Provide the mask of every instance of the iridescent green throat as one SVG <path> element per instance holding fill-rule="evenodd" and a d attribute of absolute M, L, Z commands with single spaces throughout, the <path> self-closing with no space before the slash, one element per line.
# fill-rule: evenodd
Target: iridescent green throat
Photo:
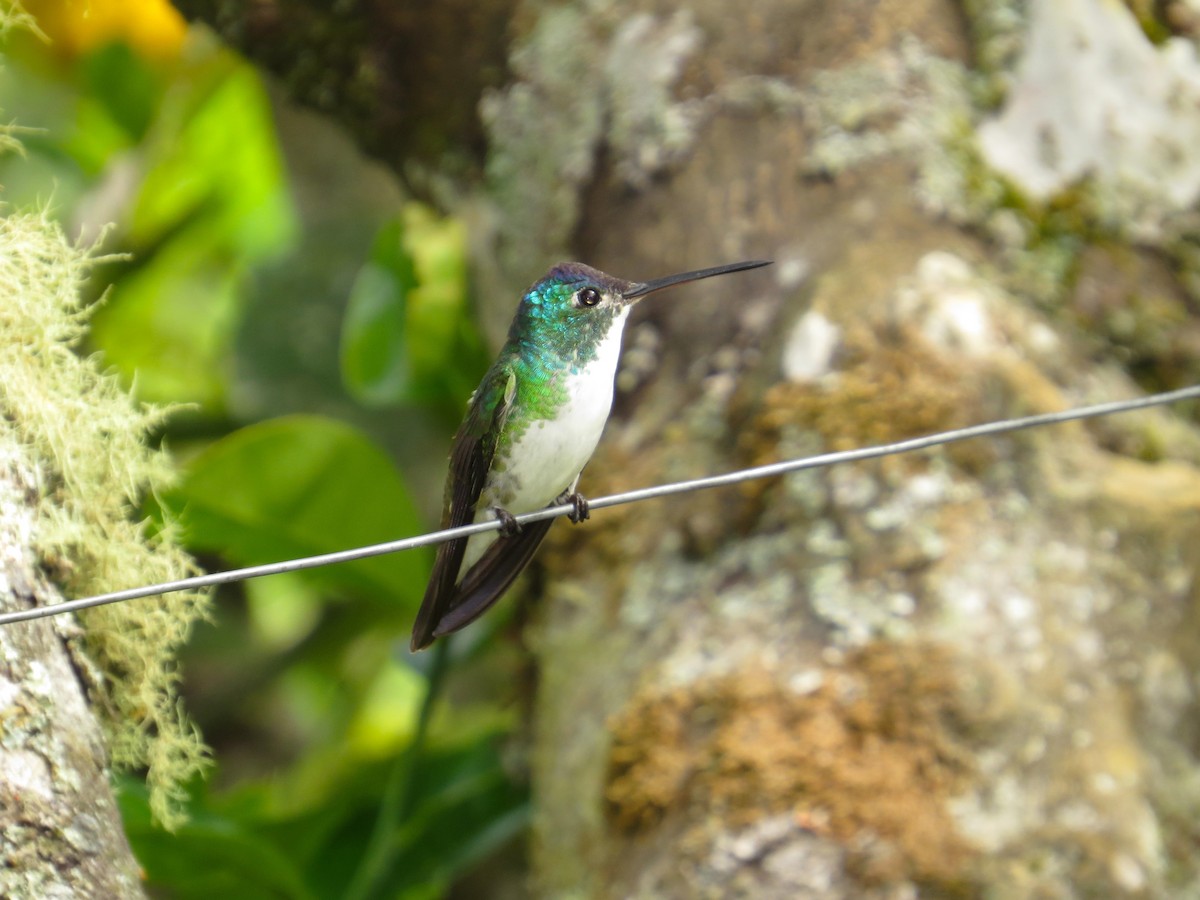
<path fill-rule="evenodd" d="M 555 419 L 559 411 L 568 400 L 568 381 L 597 359 L 597 352 L 622 310 L 613 306 L 591 309 L 578 309 L 572 306 L 571 296 L 590 281 L 584 280 L 546 279 L 534 286 L 525 296 L 509 331 L 508 339 L 497 363 L 516 374 L 517 393 L 505 432 L 501 437 L 501 451 L 506 450 L 534 421 Z"/>
<path fill-rule="evenodd" d="M 546 279 L 534 286 L 523 299 L 509 331 L 505 351 L 520 357 L 526 364 L 564 367 L 568 371 L 577 372 L 595 359 L 598 345 L 608 334 L 619 311 L 616 307 L 608 306 L 592 309 L 579 309 L 572 306 L 571 299 L 575 292 L 589 282 L 583 279 L 567 281 Z"/>

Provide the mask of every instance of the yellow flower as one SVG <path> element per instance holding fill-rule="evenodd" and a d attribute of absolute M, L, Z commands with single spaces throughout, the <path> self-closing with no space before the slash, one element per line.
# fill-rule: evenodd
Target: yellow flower
<path fill-rule="evenodd" d="M 187 30 L 187 23 L 167 0 L 24 0 L 24 6 L 37 22 L 40 29 L 48 36 L 57 52 L 68 57 L 75 57 L 86 53 L 98 46 L 117 40 L 124 41 L 145 58 L 163 60 L 174 58 L 178 54 Z"/>

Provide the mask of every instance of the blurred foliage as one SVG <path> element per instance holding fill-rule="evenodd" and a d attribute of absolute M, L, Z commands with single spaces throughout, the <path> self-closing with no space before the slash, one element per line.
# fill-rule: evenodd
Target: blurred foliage
<path fill-rule="evenodd" d="M 467 290 L 464 227 L 457 219 L 439 219 L 421 204 L 408 204 L 402 216 L 384 224 L 377 235 L 369 258 L 360 271 L 350 296 L 341 343 L 341 364 L 344 381 L 356 398 L 371 406 L 408 401 L 452 405 L 471 393 L 488 362 L 477 330 L 465 319 Z"/>
<path fill-rule="evenodd" d="M 319 182 L 322 166 L 285 156 L 267 92 L 255 70 L 182 22 L 163 0 L 40 0 L 26 4 L 49 41 L 27 34 L 8 38 L 0 71 L 0 109 L 5 119 L 40 130 L 24 137 L 25 156 L 0 157 L 4 201 L 18 208 L 46 203 L 71 234 L 129 257 L 102 272 L 91 344 L 143 400 L 188 405 L 161 434 L 185 461 L 178 485 L 145 504 L 150 519 L 180 525 L 190 548 L 213 569 L 337 550 L 417 534 L 431 525 L 441 451 L 488 359 L 471 311 L 462 224 L 413 203 L 362 212 L 352 230 L 313 207 L 349 200 Z M 133 778 L 118 783 L 122 814 L 152 894 L 173 897 L 437 897 L 488 854 L 515 848 L 528 816 L 527 789 L 502 758 L 517 720 L 511 659 L 489 633 L 503 616 L 415 658 L 403 648 L 427 576 L 430 553 L 406 553 L 233 585 L 218 591 L 216 621 L 196 631 L 184 661 L 187 702 L 215 751 L 215 775 L 191 786 L 188 823 L 169 835 L 150 816 L 144 784 Z M 259 357 L 312 362 L 303 413 L 252 377 Z M 410 467 L 438 447 L 438 466 Z"/>
<path fill-rule="evenodd" d="M 209 46 L 154 67 L 124 43 L 102 44 L 70 63 L 37 55 L 38 43 L 27 37 L 14 59 L 28 64 L 19 71 L 12 64 L 0 95 L 0 107 L 23 124 L 44 130 L 25 139 L 37 177 L 30 179 L 24 162 L 9 161 L 0 171 L 10 202 L 21 204 L 50 198 L 78 234 L 89 236 L 111 221 L 117 226 L 108 243 L 132 252 L 131 262 L 110 274 L 111 291 L 93 320 L 92 341 L 129 381 L 136 376 L 140 398 L 159 402 L 186 401 L 220 410 L 230 374 L 229 360 L 248 268 L 287 249 L 297 230 L 266 95 L 256 73 L 234 57 Z"/>
<path fill-rule="evenodd" d="M 195 550 L 215 552 L 234 564 L 246 566 L 323 553 L 395 539 L 399 535 L 420 533 L 422 525 L 396 469 L 383 452 L 351 426 L 321 417 L 289 416 L 247 426 L 208 446 L 191 460 L 182 483 L 161 499 L 184 525 L 185 538 Z M 419 603 L 430 560 L 415 552 L 374 557 L 336 566 L 304 570 L 296 576 L 337 593 L 351 591 L 361 602 L 378 602 L 411 615 Z"/>
<path fill-rule="evenodd" d="M 169 91 L 140 143 L 141 182 L 123 225 L 122 239 L 134 252 L 133 263 L 114 280 L 111 296 L 93 324 L 93 340 L 124 375 L 137 380 L 141 396 L 160 401 L 176 399 L 217 406 L 223 402 L 233 335 L 236 328 L 246 268 L 287 248 L 295 226 L 265 94 L 254 72 L 226 58 L 224 62 L 191 74 L 185 90 Z M 94 89 L 100 96 L 152 96 L 152 89 L 123 91 L 130 66 L 106 62 Z M 110 110 L 113 122 L 139 123 L 146 117 L 133 103 Z M 135 58 L 127 52 L 99 51 L 99 57 Z"/>

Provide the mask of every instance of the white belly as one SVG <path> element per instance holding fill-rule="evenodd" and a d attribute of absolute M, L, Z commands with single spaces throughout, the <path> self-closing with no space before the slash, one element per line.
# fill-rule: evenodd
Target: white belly
<path fill-rule="evenodd" d="M 481 497 L 475 522 L 493 518 L 492 507 L 500 506 L 516 515 L 546 507 L 565 491 L 573 489 L 580 473 L 594 452 L 611 411 L 615 373 L 619 357 L 624 318 L 623 312 L 592 361 L 577 373 L 569 374 L 565 383 L 566 402 L 559 407 L 553 420 L 537 420 L 528 424 L 513 446 L 503 468 L 491 471 Z M 465 572 L 497 537 L 492 531 L 469 539 L 461 572 Z"/>
<path fill-rule="evenodd" d="M 485 498 L 487 506 L 501 506 L 516 514 L 543 508 L 572 485 L 595 450 L 611 409 L 613 385 L 612 378 L 581 373 L 570 378 L 566 385 L 567 400 L 554 420 L 539 420 L 530 424 L 514 445 L 504 470 L 494 473 L 489 479 Z"/>

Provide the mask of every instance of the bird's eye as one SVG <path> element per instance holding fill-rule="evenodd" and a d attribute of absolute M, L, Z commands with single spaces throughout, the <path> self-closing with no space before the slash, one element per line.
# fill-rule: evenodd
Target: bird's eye
<path fill-rule="evenodd" d="M 577 292 L 575 296 L 576 305 L 580 307 L 593 307 L 599 304 L 601 300 L 601 296 L 598 290 L 592 287 L 586 287 Z"/>

